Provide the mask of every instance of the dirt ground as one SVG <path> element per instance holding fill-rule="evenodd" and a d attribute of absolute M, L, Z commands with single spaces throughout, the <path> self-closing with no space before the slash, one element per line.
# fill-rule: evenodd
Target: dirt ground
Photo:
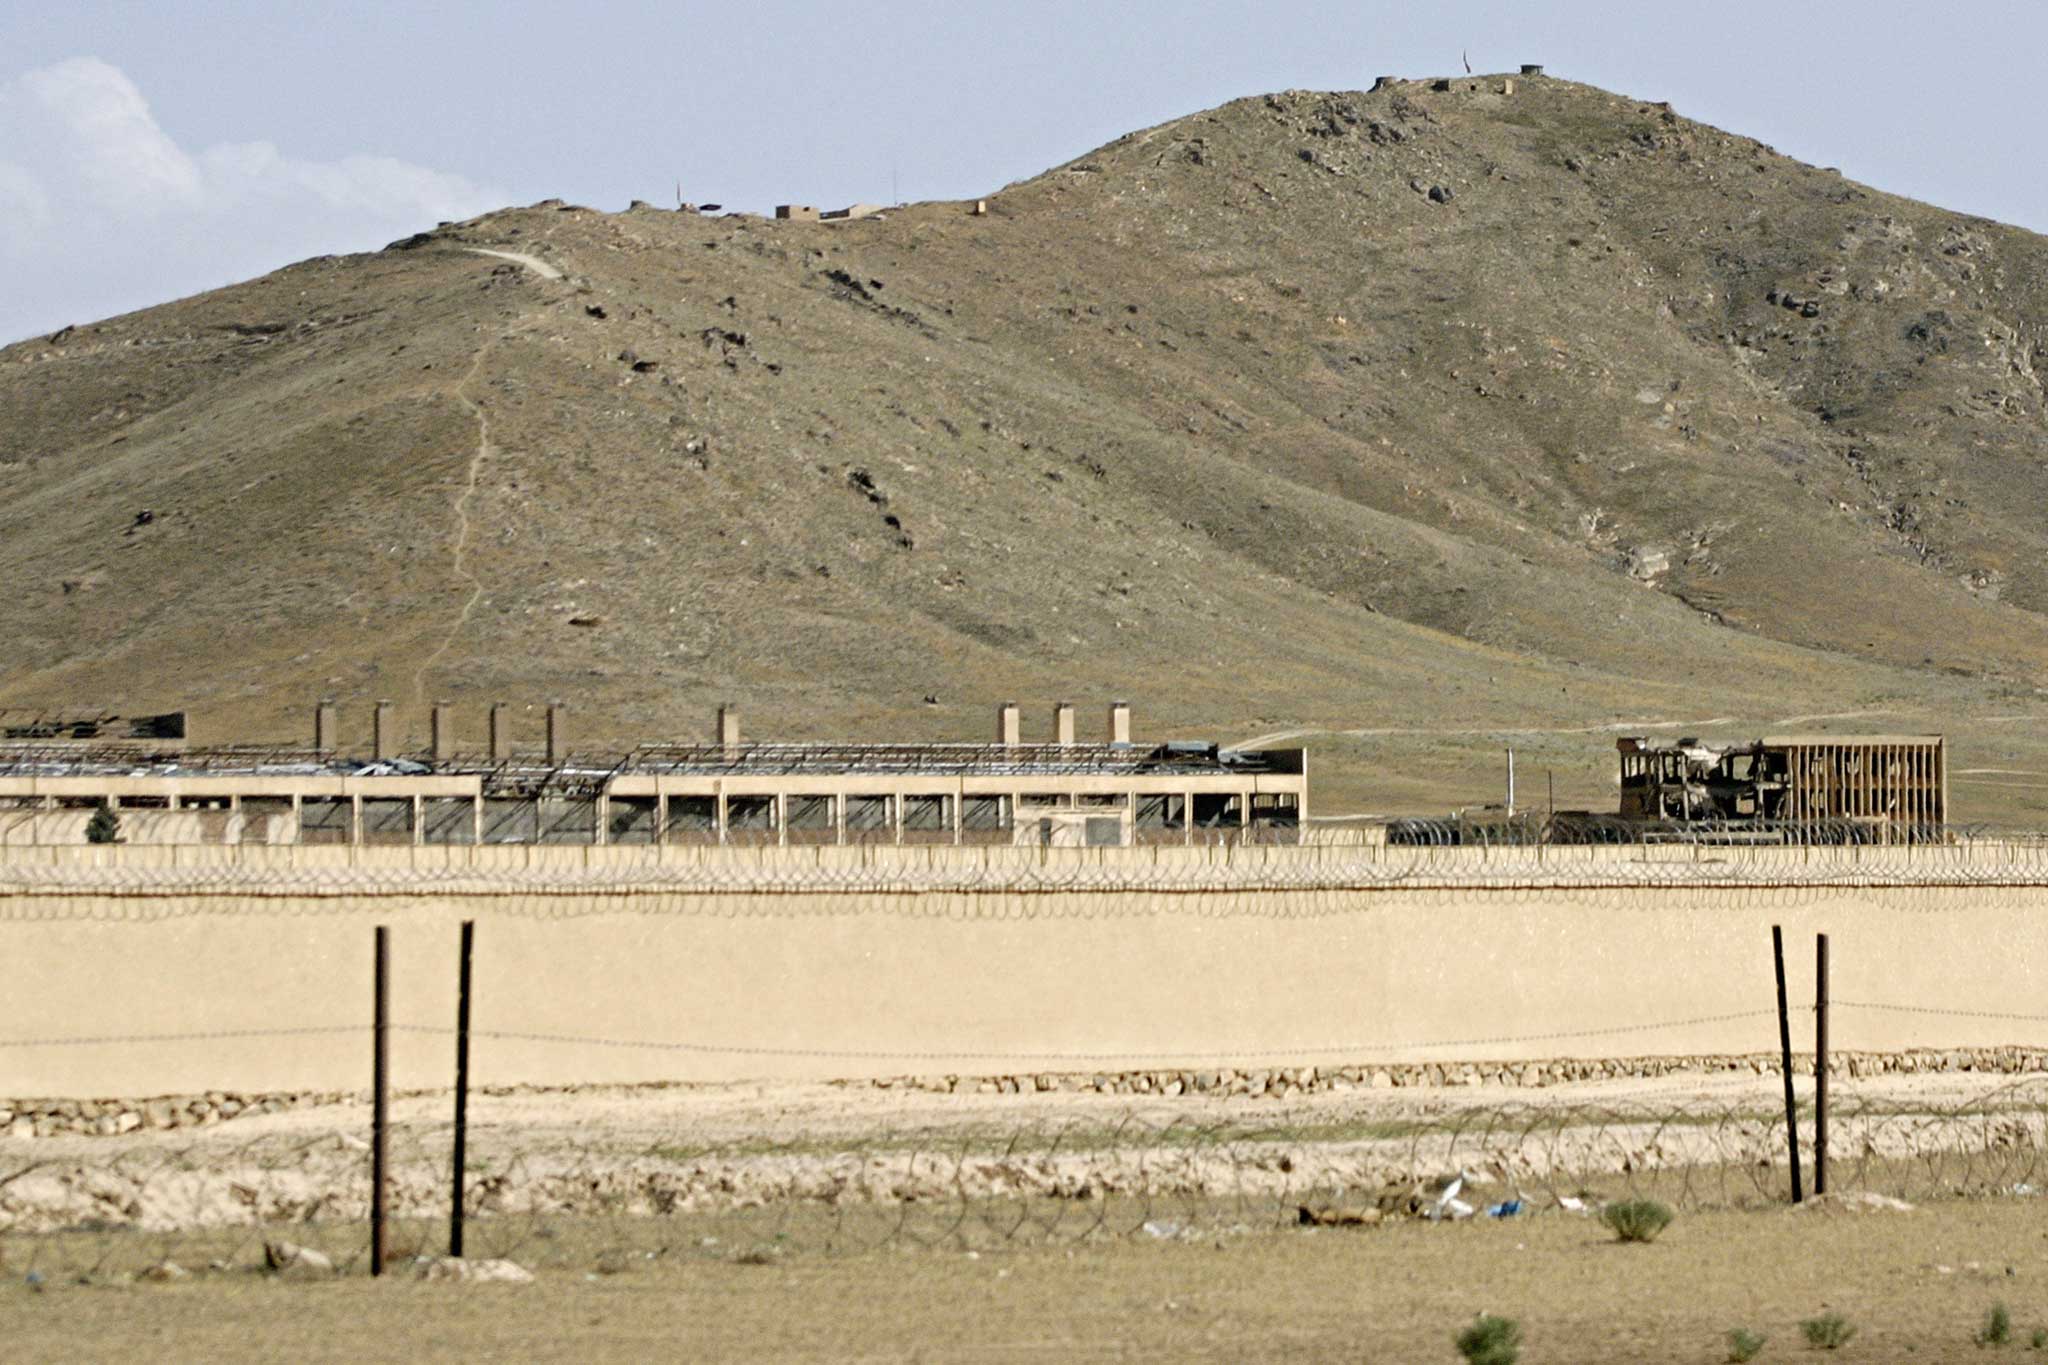
<path fill-rule="evenodd" d="M 321 1284 L 282 1284 L 251 1273 L 202 1274 L 180 1284 L 27 1288 L 18 1274 L 0 1289 L 0 1332 L 13 1359 L 544 1359 L 656 1358 L 822 1360 L 1274 1360 L 1455 1361 L 1451 1335 L 1481 1310 L 1521 1322 L 1527 1362 L 1722 1361 L 1729 1328 L 1764 1333 L 1766 1362 L 1805 1353 L 1798 1322 L 1834 1310 L 1857 1328 L 1847 1359 L 1979 1360 L 1972 1336 L 1995 1301 L 2011 1307 L 2016 1351 L 2048 1317 L 2048 1221 L 2033 1200 L 1954 1201 L 1905 1213 L 1820 1215 L 1780 1210 L 1683 1215 L 1656 1244 L 1623 1247 L 1591 1220 L 1556 1214 L 1515 1221 L 1282 1231 L 1211 1240 L 1127 1240 L 1082 1246 L 975 1252 L 888 1249 L 848 1256 L 789 1255 L 762 1266 L 723 1261 L 656 1263 L 614 1274 L 544 1271 L 534 1284 L 469 1286 L 352 1277 Z"/>
<path fill-rule="evenodd" d="M 2039 1112 L 2042 1079 L 1949 1073 L 1838 1083 L 1837 1191 L 1904 1170 L 1933 1189 L 1971 1187 L 1983 1198 L 1936 1197 L 1908 1213 L 1792 1212 L 1723 1150 L 1728 1134 L 1769 1133 L 1782 1098 L 1774 1078 L 1729 1074 L 1583 1083 L 1536 1091 L 1490 1087 L 1314 1093 L 1285 1102 L 1076 1094 L 979 1095 L 820 1085 L 618 1088 L 476 1096 L 471 1189 L 498 1190 L 471 1225 L 471 1255 L 508 1255 L 537 1272 L 531 1285 L 420 1284 L 405 1257 L 443 1247 L 446 1095 L 402 1097 L 395 1146 L 398 1260 L 381 1283 L 365 1276 L 366 1105 L 304 1109 L 188 1132 L 0 1143 L 0 1204 L 14 1219 L 0 1246 L 0 1357 L 43 1360 L 172 1359 L 769 1358 L 787 1360 L 1456 1360 L 1450 1337 L 1482 1310 L 1521 1322 L 1527 1361 L 1721 1361 L 1732 1327 L 1766 1335 L 1765 1361 L 1805 1351 L 1798 1322 L 1834 1310 L 1856 1326 L 1851 1359 L 1978 1359 L 1971 1337 L 1996 1301 L 2011 1308 L 2016 1350 L 2048 1321 L 2048 1218 L 2031 1165 L 2048 1143 L 2036 1128 L 1981 1130 L 1940 1118 L 1961 1108 L 2003 1125 Z M 1439 1155 L 1504 1152 L 1507 1164 L 1469 1174 L 1481 1204 L 1531 1183 L 1530 1213 L 1511 1218 L 1350 1228 L 1292 1226 L 1293 1200 L 1341 1207 L 1394 1171 L 1422 1175 Z M 1601 1188 L 1643 1181 L 1682 1210 L 1655 1245 L 1622 1247 L 1592 1218 L 1565 1210 L 1536 1169 L 1563 1151 Z M 1902 1130 L 1947 1154 L 1859 1167 L 1856 1112 L 1905 1112 Z M 284 1235 L 327 1250 L 342 1272 L 320 1283 L 283 1283 L 259 1272 L 264 1239 Z M 135 1272 L 166 1257 L 193 1273 L 176 1283 L 149 1283 Z M 2008 1135 L 2018 1157 L 1968 1153 L 1987 1130 Z M 1479 1147 L 1431 1148 L 1446 1131 L 1489 1135 Z M 58 1231 L 29 1236 L 39 1207 Z"/>
<path fill-rule="evenodd" d="M 780 1209 L 803 1235 L 793 1250 L 864 1250 L 887 1246 L 1055 1244 L 1134 1234 L 1155 1218 L 1259 1232 L 1286 1223 L 1302 1204 L 1318 1208 L 1384 1203 L 1462 1175 L 1474 1207 L 1510 1200 L 1549 1210 L 1573 1193 L 1608 1198 L 1648 1193 L 1695 1211 L 1782 1201 L 1789 1190 L 1782 1135 L 1782 1091 L 1773 1077 L 1731 1072 L 1521 1088 L 1493 1086 L 1319 1091 L 1284 1100 L 1060 1092 L 1002 1095 L 805 1084 L 593 1088 L 475 1095 L 466 1157 L 467 1206 L 500 1250 L 538 1264 L 567 1265 L 553 1239 L 558 1226 L 593 1217 L 619 1220 L 619 1245 L 664 1254 L 685 1242 L 683 1225 Z M 359 1102 L 280 1112 L 194 1130 L 0 1142 L 0 1252 L 46 1234 L 99 1237 L 105 1245 L 60 1245 L 58 1265 L 141 1269 L 155 1252 L 123 1243 L 124 1233 L 149 1234 L 174 1256 L 180 1235 L 228 1237 L 205 1256 L 245 1265 L 277 1229 L 318 1228 L 338 1261 L 360 1257 L 368 1195 L 368 1106 Z M 1838 1188 L 1855 1183 L 1913 1200 L 2048 1189 L 2048 1078 L 1951 1073 L 1875 1077 L 1833 1086 L 1830 1124 Z M 428 1221 L 447 1207 L 452 1138 L 446 1094 L 399 1098 L 390 1147 L 393 1216 Z M 1811 1078 L 1798 1078 L 1806 1143 L 1812 1142 Z"/>

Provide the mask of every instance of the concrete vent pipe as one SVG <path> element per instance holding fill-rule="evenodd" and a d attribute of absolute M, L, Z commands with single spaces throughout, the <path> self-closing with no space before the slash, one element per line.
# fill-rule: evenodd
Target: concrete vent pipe
<path fill-rule="evenodd" d="M 507 704 L 497 701 L 490 706 L 488 714 L 488 743 L 491 760 L 501 762 L 511 758 L 512 742 Z"/>
<path fill-rule="evenodd" d="M 547 759 L 550 764 L 560 764 L 567 758 L 566 737 L 566 706 L 560 701 L 550 701 L 546 713 L 546 741 Z"/>
<path fill-rule="evenodd" d="M 1006 748 L 1015 748 L 1021 746 L 1021 723 L 1019 707 L 1015 702 L 1003 702 L 998 709 L 998 742 Z"/>
<path fill-rule="evenodd" d="M 742 747 L 740 712 L 735 704 L 727 703 L 720 706 L 717 713 L 717 744 L 727 758 L 737 757 Z"/>
<path fill-rule="evenodd" d="M 322 698 L 316 706 L 315 721 L 314 748 L 321 753 L 333 753 L 336 748 L 337 707 L 333 698 Z"/>
<path fill-rule="evenodd" d="M 453 758 L 455 750 L 451 704 L 445 701 L 437 701 L 432 707 L 430 715 L 430 745 L 432 758 L 438 761 L 446 761 Z"/>
<path fill-rule="evenodd" d="M 1112 702 L 1109 708 L 1109 742 L 1114 745 L 1130 745 L 1132 741 L 1131 707 L 1129 703 L 1124 701 Z"/>
<path fill-rule="evenodd" d="M 372 742 L 373 757 L 378 760 L 389 759 L 396 756 L 397 737 L 393 712 L 393 703 L 388 700 L 380 700 L 375 703 L 373 711 Z"/>
<path fill-rule="evenodd" d="M 1056 704 L 1053 713 L 1056 741 L 1060 746 L 1071 747 L 1075 742 L 1075 709 L 1072 704 L 1064 701 Z"/>

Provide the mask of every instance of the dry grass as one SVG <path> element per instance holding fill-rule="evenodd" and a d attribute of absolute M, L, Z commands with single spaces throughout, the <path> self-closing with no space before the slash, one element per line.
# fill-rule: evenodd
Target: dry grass
<path fill-rule="evenodd" d="M 109 1359 L 156 1353 L 180 1358 L 403 1359 L 771 1358 L 792 1360 L 1025 1359 L 1454 1359 L 1450 1338 L 1483 1311 L 1520 1322 L 1526 1363 L 1722 1360 L 1731 1319 L 1782 1342 L 1800 1340 L 1799 1322 L 1837 1312 L 1855 1324 L 1857 1359 L 1970 1360 L 1986 1297 L 2048 1275 L 2038 1210 L 2023 1202 L 1965 1202 L 1891 1215 L 1813 1219 L 1773 1211 L 1699 1214 L 1650 1248 L 1620 1249 L 1593 1220 L 1554 1216 L 1514 1221 L 1287 1232 L 1000 1251 L 892 1250 L 828 1257 L 722 1245 L 677 1261 L 617 1261 L 609 1274 L 544 1270 L 537 1285 L 469 1287 L 349 1278 L 321 1285 L 281 1285 L 254 1274 L 200 1275 L 179 1284 L 23 1287 L 17 1275 L 0 1292 L 10 1351 L 26 1359 Z M 597 1264 L 604 1225 L 567 1232 L 583 1265 Z"/>
<path fill-rule="evenodd" d="M 1870 191 L 1631 99 L 1545 79 L 1508 98 L 1459 92 L 1253 98 L 1133 136 L 998 195 L 986 219 L 933 203 L 842 226 L 530 207 L 447 228 L 411 250 L 309 262 L 245 285 L 0 351 L 0 490 L 1 702 L 83 700 L 128 707 L 191 705 L 213 735 L 302 736 L 310 699 L 395 697 L 421 740 L 425 697 L 572 699 L 584 741 L 702 732 L 714 701 L 741 700 L 757 734 L 977 738 L 999 698 L 1136 699 L 1142 735 L 1344 730 L 1317 760 L 1323 806 L 1430 809 L 1493 795 L 1503 730 L 1557 776 L 1560 805 L 1607 804 L 1606 726 L 1642 721 L 1731 733 L 1810 724 L 1948 731 L 1963 765 L 2019 771 L 1957 779 L 1965 818 L 2037 819 L 2047 810 L 2048 738 L 2027 723 L 2048 659 L 2043 397 L 2028 355 L 2048 311 L 2041 240 Z M 1668 549 L 1672 568 L 1650 588 L 1621 569 L 1632 547 Z M 550 282 L 469 246 L 537 253 L 570 276 Z M 1771 290 L 1820 301 L 1815 318 L 1768 301 Z M 1432 204 L 1410 182 L 1454 187 L 1453 203 Z"/>

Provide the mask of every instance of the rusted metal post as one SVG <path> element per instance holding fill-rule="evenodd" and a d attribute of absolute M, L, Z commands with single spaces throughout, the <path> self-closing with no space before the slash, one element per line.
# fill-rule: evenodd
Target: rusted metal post
<path fill-rule="evenodd" d="M 1792 1200 L 1795 1204 L 1803 1201 L 1802 1172 L 1796 1122 L 1796 1101 L 1793 1078 L 1789 1021 L 1789 1012 L 1781 926 L 1775 925 L 1771 928 L 1776 981 L 1778 1016 L 1781 1046 L 1781 1062 L 1790 1165 Z"/>
<path fill-rule="evenodd" d="M 458 1258 L 464 1256 L 464 1228 L 466 1129 L 474 920 L 464 920 L 460 929 L 456 1039 L 454 1113 L 449 1255 Z"/>
<path fill-rule="evenodd" d="M 389 927 L 380 925 L 374 929 L 373 1054 L 373 1107 L 370 1274 L 377 1277 L 383 1275 L 387 1241 L 387 1142 L 389 1079 L 388 1019 L 389 1015 Z"/>
<path fill-rule="evenodd" d="M 1818 1196 L 1826 1193 L 1828 1144 L 1827 1133 L 1827 1106 L 1829 975 L 1828 935 L 1817 934 L 1815 1093 L 1816 1113 L 1814 1148 L 1814 1193 Z"/>

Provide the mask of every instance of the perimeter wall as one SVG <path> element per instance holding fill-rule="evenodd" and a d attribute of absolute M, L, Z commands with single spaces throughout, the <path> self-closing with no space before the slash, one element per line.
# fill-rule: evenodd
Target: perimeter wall
<path fill-rule="evenodd" d="M 424 1089 L 449 1083 L 458 921 L 476 919 L 475 1077 L 487 1084 L 962 1074 L 1770 1052 L 1777 1044 L 1769 927 L 1784 925 L 1795 1009 L 1812 1002 L 1814 932 L 1831 934 L 1836 1047 L 1856 1052 L 2041 1043 L 2048 1025 L 2048 847 L 2010 842 L 1854 850 L 1251 848 L 1226 849 L 54 848 L 0 850 L 0 1093 L 99 1096 L 358 1088 L 367 1085 L 373 925 L 393 927 L 395 1083 Z M 1810 1015 L 1798 1013 L 1794 1045 L 1811 1041 Z"/>

